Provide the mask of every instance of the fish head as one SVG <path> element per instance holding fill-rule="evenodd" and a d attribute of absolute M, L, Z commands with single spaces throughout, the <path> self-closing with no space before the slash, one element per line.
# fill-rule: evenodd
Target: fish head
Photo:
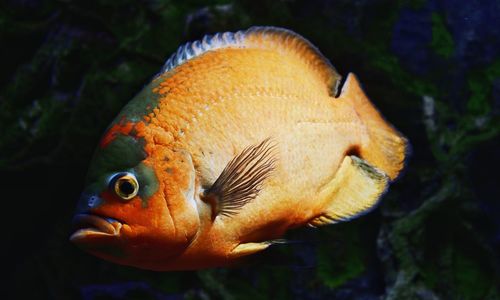
<path fill-rule="evenodd" d="M 165 151 L 147 152 L 147 138 L 137 136 L 137 132 L 125 132 L 111 128 L 104 137 L 95 153 L 88 172 L 86 187 L 80 198 L 74 220 L 75 230 L 69 239 L 86 251 L 101 258 L 120 264 L 152 269 L 156 263 L 167 260 L 178 255 L 186 249 L 199 227 L 199 220 L 194 199 L 194 171 L 191 160 L 182 152 L 181 159 L 164 159 Z M 157 152 L 164 156 L 160 160 Z M 173 151 L 166 151 L 174 155 Z"/>

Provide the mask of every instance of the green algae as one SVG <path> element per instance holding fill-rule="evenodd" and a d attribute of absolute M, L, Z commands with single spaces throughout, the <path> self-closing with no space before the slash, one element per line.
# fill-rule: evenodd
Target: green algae
<path fill-rule="evenodd" d="M 362 244 L 359 239 L 358 234 L 355 227 L 350 226 L 344 229 L 338 227 L 339 233 L 330 235 L 330 238 L 324 237 L 325 241 L 334 239 L 339 242 L 332 244 L 327 244 L 317 249 L 317 257 L 319 262 L 317 270 L 317 277 L 324 285 L 332 289 L 340 286 L 346 282 L 355 278 L 365 271 L 365 258 L 366 254 L 363 250 Z M 341 243 L 341 247 L 336 246 L 337 243 Z"/>
<path fill-rule="evenodd" d="M 488 114 L 492 109 L 492 88 L 494 80 L 500 79 L 500 58 L 492 63 L 487 68 L 480 70 L 476 70 L 470 74 L 467 82 L 470 95 L 466 105 L 468 112 L 475 116 Z"/>
<path fill-rule="evenodd" d="M 446 59 L 448 59 L 453 55 L 455 48 L 453 37 L 446 27 L 445 23 L 441 15 L 436 13 L 432 13 L 432 38 L 430 46 L 436 54 Z"/>

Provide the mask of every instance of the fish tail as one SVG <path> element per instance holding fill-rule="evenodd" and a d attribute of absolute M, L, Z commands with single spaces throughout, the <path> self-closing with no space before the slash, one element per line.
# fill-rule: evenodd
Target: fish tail
<path fill-rule="evenodd" d="M 409 144 L 406 138 L 387 122 L 367 97 L 361 88 L 358 80 L 355 75 L 351 73 L 348 76 L 339 97 L 344 101 L 350 102 L 362 122 L 365 126 L 368 134 L 368 140 L 364 141 L 357 150 L 362 158 L 379 169 L 386 173 L 391 180 L 396 179 L 403 168 L 405 163 L 405 159 L 409 151 Z"/>

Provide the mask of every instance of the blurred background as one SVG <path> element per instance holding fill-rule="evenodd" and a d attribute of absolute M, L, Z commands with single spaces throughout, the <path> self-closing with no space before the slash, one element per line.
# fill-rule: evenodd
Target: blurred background
<path fill-rule="evenodd" d="M 377 0 L 287 0 L 283 1 L 237 0 L 198 1 L 146 0 L 139 1 L 3 0 L 0 4 L 0 167 L 2 239 L 3 299 L 400 299 L 500 299 L 500 149 L 500 2 L 493 0 L 415 0 L 399 1 Z M 164 61 L 184 42 L 200 38 L 207 33 L 244 29 L 253 25 L 271 25 L 289 28 L 306 37 L 321 50 L 342 75 L 353 72 L 360 78 L 366 92 L 387 119 L 409 138 L 414 149 L 405 174 L 393 184 L 376 210 L 354 221 L 317 229 L 300 229 L 289 232 L 285 238 L 299 242 L 288 245 L 276 245 L 237 268 L 182 272 L 150 272 L 110 264 L 84 253 L 68 242 L 71 220 L 91 156 L 101 134 L 119 111 L 160 69 Z"/>

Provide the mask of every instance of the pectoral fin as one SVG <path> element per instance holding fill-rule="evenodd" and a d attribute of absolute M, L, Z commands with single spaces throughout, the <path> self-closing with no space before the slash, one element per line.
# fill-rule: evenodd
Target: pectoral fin
<path fill-rule="evenodd" d="M 203 194 L 202 199 L 211 205 L 213 213 L 212 217 L 219 215 L 231 216 L 235 214 L 247 203 L 257 197 L 266 178 L 268 178 L 274 169 L 277 161 L 275 150 L 275 145 L 269 138 L 256 145 L 253 145 L 246 148 L 231 160 L 211 187 Z"/>
<path fill-rule="evenodd" d="M 310 221 L 309 225 L 314 226 L 318 226 L 335 223 L 351 219 L 368 212 L 375 207 L 381 197 L 387 188 L 389 179 L 387 175 L 360 158 L 355 156 L 346 156 L 335 176 L 323 189 L 320 193 L 320 198 L 325 204 L 323 211 L 320 215 Z"/>

